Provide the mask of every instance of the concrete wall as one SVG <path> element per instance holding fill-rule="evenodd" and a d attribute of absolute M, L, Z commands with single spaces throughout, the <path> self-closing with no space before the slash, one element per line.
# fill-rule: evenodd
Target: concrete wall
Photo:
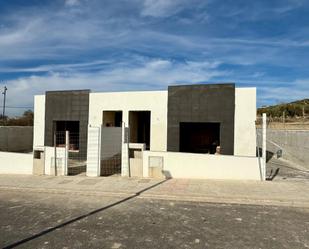
<path fill-rule="evenodd" d="M 34 122 L 33 141 L 33 147 L 40 147 L 44 146 L 45 130 L 45 95 L 38 95 L 34 97 Z"/>
<path fill-rule="evenodd" d="M 282 151 L 282 158 L 286 159 L 299 165 L 303 167 L 308 170 L 309 168 L 309 130 L 283 130 L 271 129 L 267 128 L 267 142 L 266 146 L 267 151 L 273 153 L 276 157 L 276 152 L 281 149 Z M 261 145 L 262 138 L 261 135 L 261 129 L 258 129 L 258 137 L 259 145 Z"/>
<path fill-rule="evenodd" d="M 122 128 L 120 127 L 102 127 L 101 134 L 102 138 L 101 143 L 101 159 L 107 159 L 121 153 L 122 143 Z"/>
<path fill-rule="evenodd" d="M 97 93 L 90 93 L 89 106 L 89 124 L 95 126 L 100 126 L 103 122 L 103 111 L 122 111 L 123 122 L 125 122 L 125 126 L 128 127 L 129 119 L 129 111 L 151 111 L 150 143 L 150 149 L 155 150 L 166 151 L 167 135 L 167 91 L 143 91 L 139 92 L 119 92 Z"/>
<path fill-rule="evenodd" d="M 22 153 L 2 152 L 0 152 L 0 174 L 32 174 L 33 162 L 33 154 L 31 153 L 28 154 Z"/>
<path fill-rule="evenodd" d="M 3 126 L 1 127 L 0 128 L 0 151 L 19 152 L 28 152 L 32 151 L 33 145 L 33 127 L 27 126 Z"/>
<path fill-rule="evenodd" d="M 256 130 L 255 126 L 256 114 L 256 88 L 235 88 L 235 116 L 234 147 L 234 155 L 241 156 L 256 156 Z"/>
<path fill-rule="evenodd" d="M 171 152 L 163 152 L 143 151 L 143 173 L 144 177 L 149 177 L 149 163 L 150 157 L 162 157 L 163 161 L 163 171 L 165 175 L 175 178 L 218 179 L 247 180 L 261 180 L 260 175 L 260 170 L 258 158 L 254 157 L 248 157 L 228 156 L 220 155 L 198 154 Z"/>

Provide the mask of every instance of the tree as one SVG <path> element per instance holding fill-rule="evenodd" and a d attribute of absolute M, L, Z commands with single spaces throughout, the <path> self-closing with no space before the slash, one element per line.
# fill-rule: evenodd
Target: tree
<path fill-rule="evenodd" d="M 33 124 L 34 114 L 32 110 L 26 110 L 21 117 L 9 118 L 7 119 L 6 124 L 8 126 L 33 126 Z"/>

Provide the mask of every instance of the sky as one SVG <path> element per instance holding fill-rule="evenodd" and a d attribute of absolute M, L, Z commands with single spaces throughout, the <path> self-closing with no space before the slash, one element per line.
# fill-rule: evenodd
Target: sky
<path fill-rule="evenodd" d="M 257 106 L 276 104 L 309 97 L 309 0 L 260 0 L 256 1 L 240 0 L 57 0 L 50 1 L 38 0 L 0 0 L 0 88 L 7 86 L 7 106 L 20 108 L 7 108 L 7 114 L 14 116 L 33 106 L 33 96 L 49 90 L 78 89 L 90 89 L 94 92 L 101 91 L 164 90 L 168 85 L 179 84 L 234 82 L 237 87 L 257 87 Z"/>

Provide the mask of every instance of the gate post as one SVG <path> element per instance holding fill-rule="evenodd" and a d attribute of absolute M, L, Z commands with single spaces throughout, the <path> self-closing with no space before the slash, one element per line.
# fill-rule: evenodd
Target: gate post
<path fill-rule="evenodd" d="M 86 175 L 89 176 L 100 176 L 101 166 L 101 127 L 92 127 L 90 124 L 88 127 L 88 137 L 87 156 L 87 160 Z"/>
<path fill-rule="evenodd" d="M 262 131 L 262 179 L 263 181 L 266 180 L 266 113 L 263 113 L 262 118 L 263 118 Z"/>
<path fill-rule="evenodd" d="M 129 163 L 129 127 L 126 127 L 125 122 L 122 122 L 122 141 L 121 166 L 121 176 L 130 176 Z"/>
<path fill-rule="evenodd" d="M 66 131 L 65 134 L 65 154 L 64 169 L 64 176 L 67 176 L 68 174 L 68 161 L 69 145 L 70 144 L 69 137 L 69 131 Z"/>

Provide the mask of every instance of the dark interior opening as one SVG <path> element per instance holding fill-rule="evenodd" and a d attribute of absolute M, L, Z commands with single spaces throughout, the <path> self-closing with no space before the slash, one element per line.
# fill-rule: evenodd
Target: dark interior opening
<path fill-rule="evenodd" d="M 79 150 L 79 134 L 80 126 L 79 121 L 54 121 L 56 136 L 56 146 L 61 147 L 65 147 L 65 139 L 66 135 L 65 132 L 69 130 L 69 150 Z"/>
<path fill-rule="evenodd" d="M 145 143 L 146 145 L 146 149 L 150 149 L 150 126 L 151 112 L 149 111 L 130 111 L 129 114 L 129 118 L 130 138 L 130 143 Z"/>
<path fill-rule="evenodd" d="M 108 127 L 121 127 L 122 125 L 122 111 L 103 111 L 103 126 Z"/>
<path fill-rule="evenodd" d="M 215 123 L 207 122 L 203 123 L 181 122 L 180 125 L 180 149 L 179 147 L 180 152 L 198 153 L 202 153 L 213 154 L 216 152 L 216 147 L 220 145 L 220 123 Z"/>

